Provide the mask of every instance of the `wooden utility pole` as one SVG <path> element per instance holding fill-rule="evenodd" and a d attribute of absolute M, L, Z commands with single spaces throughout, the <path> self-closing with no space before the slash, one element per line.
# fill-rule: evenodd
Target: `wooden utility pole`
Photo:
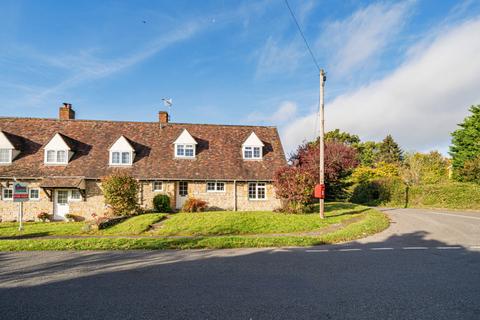
<path fill-rule="evenodd" d="M 320 71 L 320 83 L 319 116 L 320 120 L 319 147 L 320 159 L 319 182 L 323 189 L 325 195 L 325 188 L 324 173 L 325 169 L 324 160 L 324 148 L 325 150 L 324 141 L 324 134 L 325 136 L 324 127 L 324 89 L 326 78 L 325 72 L 322 68 Z M 319 202 L 319 210 L 320 218 L 324 219 L 324 201 L 325 201 L 324 197 L 320 197 Z"/>

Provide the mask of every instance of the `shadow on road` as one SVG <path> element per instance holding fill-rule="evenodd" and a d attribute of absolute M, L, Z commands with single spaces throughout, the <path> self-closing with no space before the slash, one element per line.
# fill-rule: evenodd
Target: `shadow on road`
<path fill-rule="evenodd" d="M 0 310 L 4 319 L 235 319 L 477 319 L 480 312 L 480 253 L 460 246 L 456 249 L 442 249 L 450 246 L 437 240 L 427 239 L 428 234 L 420 232 L 394 236 L 382 242 L 367 244 L 354 242 L 344 245 L 314 248 L 329 248 L 329 252 L 308 252 L 305 248 L 222 250 L 96 252 L 40 252 L 0 253 Z M 340 250 L 346 248 L 355 248 L 361 250 L 348 252 Z M 372 250 L 386 247 L 394 249 L 382 251 Z M 404 249 L 414 246 L 418 249 Z"/>

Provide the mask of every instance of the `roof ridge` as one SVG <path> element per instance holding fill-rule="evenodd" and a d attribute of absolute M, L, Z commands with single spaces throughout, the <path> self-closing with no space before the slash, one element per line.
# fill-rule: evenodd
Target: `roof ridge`
<path fill-rule="evenodd" d="M 64 122 L 68 121 L 77 122 L 95 122 L 118 123 L 133 123 L 154 124 L 159 124 L 159 121 L 139 121 L 117 120 L 113 120 L 91 119 L 80 119 L 62 120 L 55 118 L 44 118 L 26 117 L 4 116 L 0 116 L 0 120 L 10 119 L 31 120 L 38 120 L 59 121 Z M 222 124 L 200 123 L 173 122 L 170 122 L 164 125 L 168 126 L 169 125 L 191 125 L 212 126 L 216 126 L 239 127 L 249 127 L 256 128 L 254 127 L 274 128 L 278 127 L 274 125 L 254 125 L 232 124 Z"/>

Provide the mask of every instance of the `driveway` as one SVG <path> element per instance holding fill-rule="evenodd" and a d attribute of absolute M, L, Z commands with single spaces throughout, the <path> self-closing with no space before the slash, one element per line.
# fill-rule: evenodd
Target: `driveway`
<path fill-rule="evenodd" d="M 426 210 L 387 210 L 392 220 L 392 227 L 380 234 L 358 241 L 340 245 L 305 248 L 174 251 L 80 252 L 34 252 L 0 253 L 0 319 L 480 319 L 480 214 L 467 213 L 433 212 Z"/>

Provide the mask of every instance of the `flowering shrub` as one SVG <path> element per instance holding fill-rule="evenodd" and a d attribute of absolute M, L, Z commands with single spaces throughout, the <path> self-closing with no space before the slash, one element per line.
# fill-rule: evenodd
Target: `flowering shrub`
<path fill-rule="evenodd" d="M 45 212 L 42 212 L 37 215 L 37 218 L 43 222 L 50 221 L 51 221 L 53 217 L 49 213 Z"/>
<path fill-rule="evenodd" d="M 185 212 L 198 212 L 205 211 L 205 210 L 207 207 L 207 203 L 206 201 L 194 198 L 188 198 L 184 204 L 182 208 L 182 211 Z"/>

